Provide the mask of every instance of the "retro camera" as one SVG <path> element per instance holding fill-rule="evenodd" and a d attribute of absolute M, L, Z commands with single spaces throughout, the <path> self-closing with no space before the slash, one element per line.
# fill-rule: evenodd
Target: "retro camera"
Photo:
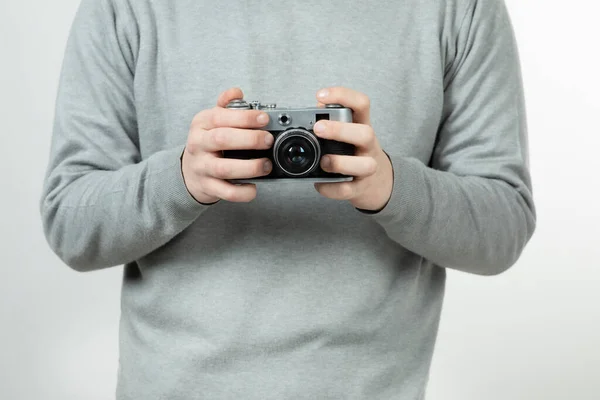
<path fill-rule="evenodd" d="M 328 120 L 346 122 L 352 122 L 352 110 L 337 104 L 330 104 L 322 108 L 280 108 L 275 104 L 262 104 L 256 101 L 233 100 L 226 107 L 230 109 L 246 110 L 257 109 L 265 112 L 269 117 L 269 124 L 262 129 L 268 131 L 273 135 L 275 140 L 272 149 L 266 150 L 229 150 L 223 152 L 225 158 L 248 159 L 269 158 L 273 164 L 272 172 L 266 176 L 250 179 L 233 181 L 240 183 L 258 183 L 266 180 L 283 179 L 300 179 L 317 182 L 337 182 L 353 180 L 350 176 L 325 172 L 320 167 L 321 156 L 328 154 L 341 155 L 355 155 L 355 145 L 320 138 L 315 135 L 313 129 L 314 124 L 320 120 Z"/>

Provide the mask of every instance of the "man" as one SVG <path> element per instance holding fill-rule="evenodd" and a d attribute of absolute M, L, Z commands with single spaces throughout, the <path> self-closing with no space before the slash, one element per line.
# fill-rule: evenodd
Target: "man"
<path fill-rule="evenodd" d="M 83 0 L 70 33 L 59 89 L 51 155 L 42 205 L 45 232 L 53 250 L 74 270 L 90 271 L 124 264 L 117 399 L 423 399 L 442 306 L 446 268 L 482 275 L 500 274 L 515 263 L 534 230 L 535 216 L 528 165 L 526 125 L 517 49 L 503 0 L 308 1 L 180 1 Z M 354 182 L 318 184 L 288 183 L 235 186 L 227 180 L 265 175 L 274 167 L 266 160 L 234 160 L 222 158 L 223 149 L 270 149 L 273 135 L 261 129 L 267 123 L 264 112 L 225 109 L 227 102 L 244 97 L 286 105 L 307 106 L 339 103 L 354 110 L 354 123 L 320 122 L 314 129 L 320 137 L 356 144 L 357 156 L 327 156 L 320 162 L 324 170 L 354 175 Z"/>

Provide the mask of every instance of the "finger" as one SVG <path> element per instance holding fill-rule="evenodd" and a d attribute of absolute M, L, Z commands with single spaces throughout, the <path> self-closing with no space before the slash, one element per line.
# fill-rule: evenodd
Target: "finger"
<path fill-rule="evenodd" d="M 371 150 L 375 148 L 376 142 L 375 134 L 371 126 L 354 123 L 346 123 L 338 121 L 331 121 L 321 120 L 314 125 L 313 129 L 316 135 L 324 139 L 334 140 L 355 145 L 356 146 L 365 150 Z"/>
<path fill-rule="evenodd" d="M 213 157 L 207 161 L 206 168 L 206 173 L 210 176 L 221 179 L 248 179 L 268 175 L 272 169 L 272 163 L 269 159 L 265 158 L 249 160 L 222 158 Z"/>
<path fill-rule="evenodd" d="M 230 88 L 219 95 L 217 103 L 217 106 L 223 108 L 227 106 L 232 100 L 243 99 L 244 95 L 242 90 L 239 88 Z"/>
<path fill-rule="evenodd" d="M 256 186 L 253 184 L 236 185 L 220 179 L 208 177 L 203 185 L 204 192 L 211 196 L 213 196 L 231 202 L 248 202 L 254 199 L 257 193 Z"/>
<path fill-rule="evenodd" d="M 225 150 L 265 150 L 270 148 L 274 141 L 273 135 L 269 131 L 240 129 L 230 128 L 217 128 L 209 131 L 201 130 L 193 134 L 194 146 L 189 146 L 208 152 L 215 152 Z"/>
<path fill-rule="evenodd" d="M 349 200 L 357 196 L 357 190 L 358 186 L 356 182 L 342 182 L 340 183 L 319 183 L 315 184 L 315 187 L 318 192 L 325 197 L 336 200 Z"/>
<path fill-rule="evenodd" d="M 321 158 L 321 167 L 324 171 L 332 173 L 339 173 L 345 175 L 361 178 L 367 177 L 373 175 L 377 169 L 377 163 L 373 157 L 363 156 L 326 155 Z"/>
<path fill-rule="evenodd" d="M 194 117 L 193 125 L 208 130 L 220 127 L 245 128 L 261 128 L 268 124 L 269 120 L 269 116 L 265 112 L 258 110 L 238 110 L 217 107 L 202 111 Z"/>
<path fill-rule="evenodd" d="M 368 96 L 362 93 L 343 87 L 332 87 L 330 88 L 322 89 L 317 94 L 317 98 L 319 102 L 327 104 L 340 104 L 353 110 L 353 121 L 362 124 L 370 124 L 370 100 Z"/>

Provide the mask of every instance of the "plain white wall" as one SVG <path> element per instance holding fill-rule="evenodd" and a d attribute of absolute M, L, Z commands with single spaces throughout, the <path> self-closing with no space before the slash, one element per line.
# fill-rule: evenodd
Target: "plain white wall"
<path fill-rule="evenodd" d="M 428 395 L 428 400 L 600 399 L 600 123 L 600 39 L 599 6 L 593 0 L 507 0 L 520 45 L 528 107 L 532 169 L 539 221 L 537 232 L 519 263 L 506 274 L 489 279 L 451 272 Z M 46 1 L 0 0 L 0 161 L 2 177 L 0 204 L 1 221 L 0 262 L 0 399 L 90 400 L 114 398 L 118 352 L 117 345 L 121 268 L 81 275 L 62 265 L 45 244 L 38 215 L 38 200 L 47 159 L 56 88 L 65 42 L 78 0 Z"/>

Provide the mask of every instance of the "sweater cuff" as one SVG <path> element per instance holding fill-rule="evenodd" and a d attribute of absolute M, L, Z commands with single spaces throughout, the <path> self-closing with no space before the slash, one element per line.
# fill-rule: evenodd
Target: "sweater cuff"
<path fill-rule="evenodd" d="M 417 159 L 394 156 L 389 156 L 393 169 L 393 187 L 391 197 L 387 204 L 380 212 L 367 214 L 386 229 L 394 225 L 394 229 L 398 229 L 400 223 L 405 229 L 421 219 L 424 212 L 426 203 L 428 199 L 423 198 L 423 191 L 425 183 L 424 174 L 425 165 Z"/>
<path fill-rule="evenodd" d="M 210 206 L 198 202 L 189 192 L 185 184 L 181 167 L 181 156 L 185 146 L 178 146 L 175 148 L 163 151 L 154 154 L 148 160 L 151 165 L 151 175 L 149 179 L 152 187 L 151 193 L 152 197 L 151 201 L 157 209 L 162 209 L 172 218 L 186 221 L 195 219 Z"/>

